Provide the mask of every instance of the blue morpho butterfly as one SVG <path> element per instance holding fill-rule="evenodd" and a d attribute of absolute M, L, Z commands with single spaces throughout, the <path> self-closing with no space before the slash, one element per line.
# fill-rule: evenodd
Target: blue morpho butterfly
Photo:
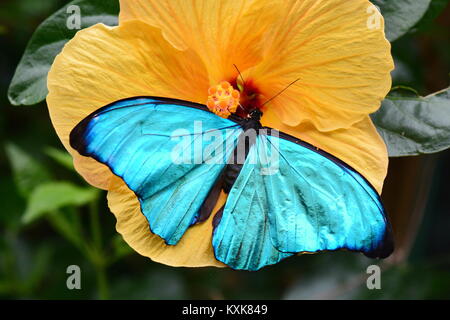
<path fill-rule="evenodd" d="M 142 212 L 148 221 L 151 231 L 161 237 L 169 245 L 176 245 L 190 226 L 199 223 L 206 223 L 222 190 L 229 194 L 226 203 L 214 216 L 212 243 L 216 259 L 235 269 L 256 270 L 298 253 L 344 249 L 361 252 L 372 258 L 386 258 L 393 250 L 391 227 L 378 194 L 368 181 L 354 169 L 335 157 L 303 141 L 274 129 L 262 127 L 260 121 L 261 113 L 256 109 L 243 119 L 235 114 L 226 119 L 215 115 L 204 105 L 173 99 L 153 97 L 136 97 L 118 101 L 99 109 L 80 122 L 71 132 L 70 143 L 81 155 L 91 157 L 108 166 L 114 174 L 122 178 L 139 199 Z M 192 157 L 196 157 L 195 147 L 212 152 L 194 161 L 178 161 L 180 157 L 174 157 L 174 150 L 183 151 Z M 215 139 L 203 138 L 208 134 L 213 135 Z M 243 156 L 238 154 L 237 150 L 245 150 Z M 180 145 L 180 139 L 189 138 Z M 252 138 L 249 132 L 256 132 Z M 198 129 L 199 121 L 203 126 Z"/>

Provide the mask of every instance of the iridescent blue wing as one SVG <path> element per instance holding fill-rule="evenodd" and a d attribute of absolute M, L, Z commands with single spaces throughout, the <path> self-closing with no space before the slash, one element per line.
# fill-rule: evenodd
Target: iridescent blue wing
<path fill-rule="evenodd" d="M 213 242 L 217 259 L 237 269 L 255 270 L 266 265 L 274 263 L 292 253 L 345 249 L 362 252 L 371 257 L 387 257 L 393 250 L 391 229 L 379 196 L 370 184 L 356 171 L 338 159 L 304 142 L 274 130 L 270 130 L 265 134 L 260 134 L 251 150 L 237 180 L 230 193 L 221 218 L 214 231 Z"/>
<path fill-rule="evenodd" d="M 165 240 L 167 244 L 174 245 L 178 242 L 189 227 L 201 219 L 200 213 L 205 201 L 219 178 L 242 130 L 235 122 L 217 116 L 208 111 L 204 106 L 179 100 L 145 97 L 138 97 L 115 102 L 94 112 L 75 127 L 70 136 L 71 146 L 84 156 L 89 156 L 108 166 L 114 174 L 122 178 L 127 185 L 137 196 L 140 202 L 142 212 L 148 220 L 151 231 Z"/>
<path fill-rule="evenodd" d="M 269 225 L 268 216 L 269 206 L 265 192 L 262 176 L 258 172 L 259 166 L 251 163 L 250 159 L 255 157 L 258 149 L 253 146 L 250 150 L 245 163 L 230 192 L 225 206 L 218 216 L 215 217 L 215 225 L 212 242 L 216 258 L 234 269 L 245 270 L 258 270 L 264 266 L 274 264 L 291 255 L 276 249 L 272 240 Z"/>

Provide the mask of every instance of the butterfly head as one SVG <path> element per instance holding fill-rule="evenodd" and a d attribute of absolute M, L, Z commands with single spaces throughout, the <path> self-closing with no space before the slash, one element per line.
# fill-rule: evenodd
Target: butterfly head
<path fill-rule="evenodd" d="M 258 109 L 253 109 L 253 110 L 249 112 L 248 116 L 245 118 L 239 118 L 241 119 L 239 123 L 245 132 L 246 131 L 250 129 L 258 130 L 262 128 L 260 121 L 262 114 L 262 112 Z"/>
<path fill-rule="evenodd" d="M 250 110 L 249 117 L 252 119 L 259 122 L 263 114 L 261 111 L 262 110 L 257 109 L 253 109 L 251 112 Z"/>

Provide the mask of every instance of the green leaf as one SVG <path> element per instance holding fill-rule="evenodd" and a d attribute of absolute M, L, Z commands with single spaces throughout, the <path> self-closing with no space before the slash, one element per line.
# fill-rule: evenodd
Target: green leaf
<path fill-rule="evenodd" d="M 117 234 L 113 237 L 112 241 L 112 245 L 114 250 L 114 260 L 118 260 L 134 252 L 131 248 L 123 239 L 121 235 Z"/>
<path fill-rule="evenodd" d="M 0 225 L 4 226 L 10 230 L 17 230 L 21 226 L 20 219 L 24 209 L 24 201 L 17 189 L 13 180 L 11 176 L 2 176 L 0 179 L 0 194 L 3 200 L 2 205 L 0 212 Z"/>
<path fill-rule="evenodd" d="M 432 0 L 429 8 L 425 15 L 416 26 L 419 29 L 426 29 L 430 27 L 430 26 L 448 5 L 450 2 L 450 0 Z"/>
<path fill-rule="evenodd" d="M 435 153 L 450 148 L 450 88 L 426 97 L 406 97 L 392 96 L 385 99 L 380 110 L 371 116 L 381 135 L 386 143 L 391 157 L 408 156 L 422 154 Z"/>
<path fill-rule="evenodd" d="M 28 202 L 28 206 L 22 219 L 23 223 L 29 223 L 49 213 L 55 212 L 57 210 L 69 206 L 83 206 L 96 199 L 98 193 L 97 189 L 80 187 L 67 182 L 48 182 L 50 183 L 43 184 L 37 187 L 33 192 Z"/>
<path fill-rule="evenodd" d="M 49 147 L 45 149 L 45 153 L 51 158 L 64 167 L 72 171 L 74 171 L 75 170 L 73 164 L 73 159 L 68 152 L 57 149 L 52 147 Z"/>
<path fill-rule="evenodd" d="M 78 6 L 81 19 L 80 29 L 86 28 L 98 23 L 103 23 L 110 26 L 117 25 L 117 18 L 119 10 L 119 0 L 76 0 L 71 2 L 44 21 L 37 29 L 27 46 L 24 54 L 17 68 L 9 88 L 8 95 L 11 104 L 16 105 L 31 105 L 36 104 L 44 100 L 48 94 L 47 85 L 47 74 L 56 56 L 60 53 L 66 42 L 73 38 L 78 30 L 76 29 L 71 30 L 68 25 L 72 27 L 76 24 L 76 17 L 74 16 L 77 12 L 72 10 Z"/>
<path fill-rule="evenodd" d="M 387 39 L 392 42 L 396 40 L 405 34 L 420 21 L 427 11 L 432 0 L 372 0 L 372 2 L 380 8 L 386 23 L 386 28 L 385 30 Z"/>
<path fill-rule="evenodd" d="M 19 147 L 10 143 L 5 145 L 5 150 L 13 172 L 14 181 L 21 195 L 25 197 L 29 196 L 33 189 L 42 183 L 50 180 L 51 178 L 50 174 L 47 169 L 32 157 Z"/>

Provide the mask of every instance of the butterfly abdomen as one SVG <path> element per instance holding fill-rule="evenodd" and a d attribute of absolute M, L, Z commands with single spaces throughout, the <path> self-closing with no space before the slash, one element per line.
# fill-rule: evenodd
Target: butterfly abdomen
<path fill-rule="evenodd" d="M 228 194 L 230 191 L 239 174 L 242 169 L 243 165 L 241 164 L 229 164 L 225 169 L 225 173 L 224 177 L 223 188 L 224 192 Z"/>
<path fill-rule="evenodd" d="M 244 132 L 239 137 L 237 144 L 224 169 L 213 188 L 211 190 L 204 202 L 196 219 L 195 223 L 200 223 L 205 221 L 209 218 L 222 190 L 228 194 L 231 190 L 243 167 L 249 153 L 251 147 L 255 144 L 257 136 L 259 132 L 258 130 L 262 127 L 258 120 L 250 119 L 246 119 L 240 123 L 241 126 Z M 220 214 L 217 214 L 215 220 L 217 224 L 220 220 Z"/>
<path fill-rule="evenodd" d="M 248 119 L 243 125 L 244 133 L 240 136 L 236 147 L 225 168 L 224 175 L 223 189 L 225 193 L 229 193 L 241 171 L 249 153 L 251 147 L 255 144 L 258 131 L 261 127 L 259 121 Z"/>

